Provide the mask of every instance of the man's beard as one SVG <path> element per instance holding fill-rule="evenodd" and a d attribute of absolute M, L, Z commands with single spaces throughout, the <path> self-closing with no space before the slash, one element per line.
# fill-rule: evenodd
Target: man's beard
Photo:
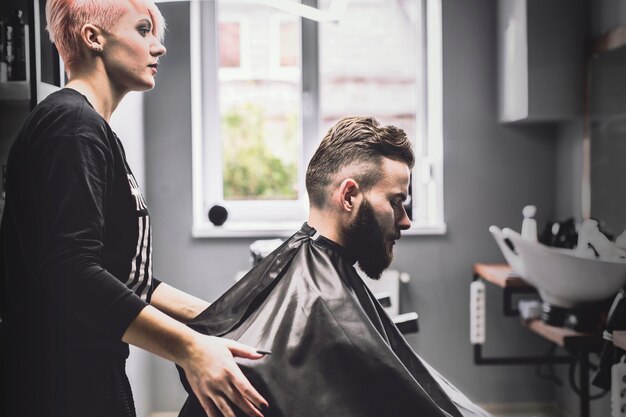
<path fill-rule="evenodd" d="M 344 232 L 346 247 L 353 255 L 357 260 L 360 268 L 372 279 L 379 279 L 384 271 L 390 264 L 393 258 L 393 250 L 392 239 L 399 239 L 399 233 L 392 235 L 386 235 L 383 227 L 376 217 L 373 208 L 367 199 L 364 199 L 354 220 L 349 224 Z"/>

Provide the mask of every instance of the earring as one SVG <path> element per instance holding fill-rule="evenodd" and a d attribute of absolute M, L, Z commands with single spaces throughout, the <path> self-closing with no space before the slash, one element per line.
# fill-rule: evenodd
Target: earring
<path fill-rule="evenodd" d="M 91 48 L 95 51 L 100 52 L 102 51 L 102 46 L 100 45 L 95 45 Z"/>

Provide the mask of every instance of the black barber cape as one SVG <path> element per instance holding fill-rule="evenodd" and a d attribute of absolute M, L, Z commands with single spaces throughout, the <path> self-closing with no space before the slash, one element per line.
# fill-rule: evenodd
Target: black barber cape
<path fill-rule="evenodd" d="M 264 412 L 265 417 L 318 417 L 489 416 L 451 385 L 413 351 L 353 267 L 354 262 L 344 248 L 325 238 L 305 223 L 300 230 L 264 259 L 227 292 L 188 325 L 201 333 L 229 338 L 273 353 L 259 360 L 236 359 L 245 375 L 269 403 L 269 410 Z M 181 378 L 189 396 L 180 413 L 179 417 L 205 417 L 204 412 L 179 367 Z"/>

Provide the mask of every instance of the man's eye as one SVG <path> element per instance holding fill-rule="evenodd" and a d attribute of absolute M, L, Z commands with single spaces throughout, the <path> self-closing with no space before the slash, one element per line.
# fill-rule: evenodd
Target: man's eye
<path fill-rule="evenodd" d="M 150 31 L 150 29 L 146 27 L 142 27 L 138 29 L 139 33 L 143 36 L 146 36 Z"/>

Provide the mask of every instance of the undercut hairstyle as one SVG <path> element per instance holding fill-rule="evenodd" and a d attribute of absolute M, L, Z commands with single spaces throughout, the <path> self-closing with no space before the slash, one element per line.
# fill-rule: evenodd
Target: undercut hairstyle
<path fill-rule="evenodd" d="M 366 191 L 376 184 L 381 178 L 382 174 L 380 169 L 384 157 L 403 162 L 412 170 L 415 160 L 411 144 L 404 130 L 390 125 L 382 127 L 374 117 L 346 117 L 337 122 L 326 134 L 312 158 L 308 166 L 306 174 L 306 186 L 311 206 L 322 209 L 326 206 L 329 193 L 329 186 L 335 183 L 339 184 L 345 178 L 335 178 L 338 173 L 347 166 L 354 167 L 351 177 L 357 181 L 361 190 Z"/>
<path fill-rule="evenodd" d="M 164 18 L 152 0 L 48 0 L 46 6 L 47 29 L 51 40 L 56 46 L 69 74 L 72 68 L 81 58 L 81 29 L 86 24 L 91 24 L 105 31 L 111 30 L 123 14 L 133 6 L 144 6 L 148 9 L 152 23 L 152 33 L 161 41 L 163 40 L 165 28 Z"/>

